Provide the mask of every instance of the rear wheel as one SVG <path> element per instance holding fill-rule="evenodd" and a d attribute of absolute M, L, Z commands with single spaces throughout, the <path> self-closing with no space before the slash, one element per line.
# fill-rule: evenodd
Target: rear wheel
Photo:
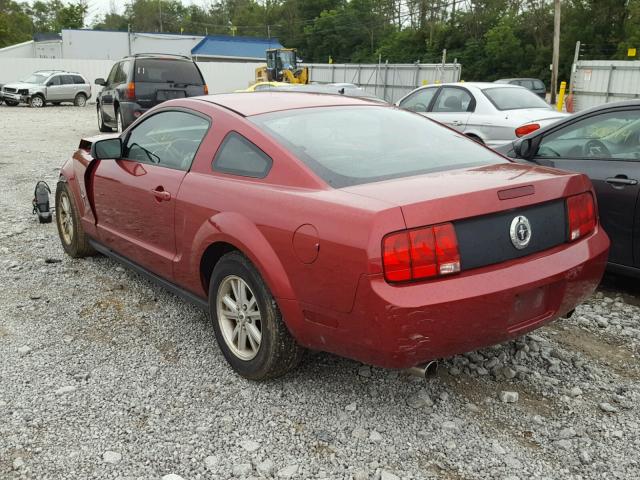
<path fill-rule="evenodd" d="M 80 107 L 82 107 L 86 106 L 87 96 L 83 93 L 78 93 L 75 97 L 74 101 L 74 105 Z"/>
<path fill-rule="evenodd" d="M 68 186 L 65 182 L 58 182 L 56 190 L 55 204 L 56 208 L 56 221 L 59 235 L 63 248 L 68 255 L 73 258 L 81 258 L 95 254 L 95 250 L 89 244 L 80 220 L 80 216 L 72 194 Z"/>
<path fill-rule="evenodd" d="M 97 114 L 99 131 L 102 132 L 112 132 L 112 128 L 108 126 L 104 123 L 104 120 L 102 110 L 100 104 L 97 104 Z"/>
<path fill-rule="evenodd" d="M 43 96 L 39 95 L 35 95 L 31 97 L 29 101 L 29 105 L 34 108 L 41 108 L 45 107 L 45 100 Z"/>
<path fill-rule="evenodd" d="M 123 120 L 121 111 L 119 108 L 116 110 L 117 124 L 117 131 L 119 132 L 123 132 L 126 127 Z"/>
<path fill-rule="evenodd" d="M 471 134 L 470 134 L 466 136 L 471 139 L 480 144 L 483 144 L 484 146 L 484 141 L 479 137 L 475 135 Z"/>
<path fill-rule="evenodd" d="M 254 380 L 264 380 L 282 375 L 297 366 L 302 357 L 304 349 L 298 345 L 287 329 L 275 300 L 258 272 L 248 259 L 239 252 L 235 251 L 224 255 L 216 265 L 212 274 L 209 290 L 209 307 L 217 341 L 226 359 L 233 369 L 243 377 Z"/>

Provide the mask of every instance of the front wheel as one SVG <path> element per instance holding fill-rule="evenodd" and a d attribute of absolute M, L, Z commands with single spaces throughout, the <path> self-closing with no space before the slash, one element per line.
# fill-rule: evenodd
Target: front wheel
<path fill-rule="evenodd" d="M 16 106 L 20 103 L 19 102 L 11 100 L 5 100 L 5 104 L 8 106 L 12 106 L 10 107 Z"/>
<path fill-rule="evenodd" d="M 31 97 L 29 101 L 29 105 L 34 108 L 41 108 L 45 107 L 45 99 L 40 95 L 35 95 Z"/>
<path fill-rule="evenodd" d="M 117 132 L 122 132 L 124 131 L 126 127 L 123 120 L 122 114 L 120 109 L 119 108 L 116 110 L 117 126 Z"/>
<path fill-rule="evenodd" d="M 246 257 L 239 252 L 230 252 L 222 257 L 215 267 L 211 278 L 209 290 L 209 307 L 217 341 L 227 361 L 236 372 L 247 379 L 256 380 L 265 380 L 282 375 L 297 366 L 302 357 L 304 349 L 298 345 L 287 329 L 275 300 L 257 270 Z"/>
<path fill-rule="evenodd" d="M 58 182 L 56 190 L 55 202 L 56 210 L 56 222 L 59 235 L 63 248 L 68 255 L 73 258 L 81 258 L 95 254 L 95 250 L 91 246 L 80 221 L 80 214 L 74 200 L 73 196 L 66 182 Z"/>
<path fill-rule="evenodd" d="M 97 115 L 99 131 L 102 132 L 112 132 L 112 128 L 108 126 L 104 123 L 103 112 L 102 114 L 102 109 L 99 103 L 97 105 Z"/>

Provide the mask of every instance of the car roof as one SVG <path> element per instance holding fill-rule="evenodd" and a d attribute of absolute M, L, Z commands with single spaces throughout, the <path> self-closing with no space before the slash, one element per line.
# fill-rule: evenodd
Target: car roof
<path fill-rule="evenodd" d="M 436 84 L 429 85 L 423 88 L 431 87 L 448 86 L 468 87 L 480 89 L 481 90 L 489 88 L 524 88 L 518 85 L 506 84 L 490 82 L 450 82 L 446 83 Z"/>
<path fill-rule="evenodd" d="M 200 100 L 218 105 L 233 111 L 243 116 L 249 116 L 279 111 L 305 108 L 335 106 L 353 106 L 362 105 L 381 106 L 380 102 L 360 98 L 322 93 L 311 93 L 295 91 L 269 91 L 227 93 L 196 97 Z"/>

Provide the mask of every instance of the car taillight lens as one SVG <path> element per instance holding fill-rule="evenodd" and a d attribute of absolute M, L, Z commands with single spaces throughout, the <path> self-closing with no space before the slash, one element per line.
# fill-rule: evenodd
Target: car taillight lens
<path fill-rule="evenodd" d="M 130 99 L 135 99 L 135 83 L 133 82 L 131 82 L 127 84 L 127 98 Z"/>
<path fill-rule="evenodd" d="M 566 203 L 567 207 L 569 234 L 569 241 L 574 241 L 587 235 L 595 229 L 596 223 L 596 216 L 594 200 L 591 193 L 588 192 L 567 198 Z"/>
<path fill-rule="evenodd" d="M 385 279 L 389 282 L 401 282 L 422 279 L 455 273 L 460 271 L 460 259 L 458 245 L 454 227 L 451 223 L 418 228 L 390 234 L 383 238 L 383 263 Z"/>
<path fill-rule="evenodd" d="M 540 128 L 540 125 L 536 123 L 533 123 L 529 124 L 523 125 L 515 129 L 515 133 L 517 137 L 521 137 L 526 135 Z"/>
<path fill-rule="evenodd" d="M 204 95 L 208 95 L 209 91 L 208 92 L 208 87 L 205 83 L 204 88 Z"/>

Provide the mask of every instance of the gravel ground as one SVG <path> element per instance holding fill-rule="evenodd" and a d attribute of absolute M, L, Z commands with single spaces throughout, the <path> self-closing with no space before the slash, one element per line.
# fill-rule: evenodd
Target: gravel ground
<path fill-rule="evenodd" d="M 471 479 L 640 479 L 639 389 L 640 291 L 637 280 L 609 278 L 599 292 L 569 320 L 561 320 L 519 340 L 447 360 L 429 384 L 401 373 L 374 368 L 325 354 L 311 355 L 298 370 L 279 380 L 261 384 L 244 381 L 229 369 L 217 347 L 205 314 L 103 256 L 74 261 L 64 255 L 53 224 L 39 226 L 30 206 L 35 180 L 45 178 L 54 188 L 58 168 L 77 146 L 80 136 L 97 133 L 94 108 L 50 107 L 40 110 L 0 106 L 0 209 L 0 479 L 183 479 L 266 477 L 289 478 L 373 479 L 420 478 L 452 480 Z"/>

